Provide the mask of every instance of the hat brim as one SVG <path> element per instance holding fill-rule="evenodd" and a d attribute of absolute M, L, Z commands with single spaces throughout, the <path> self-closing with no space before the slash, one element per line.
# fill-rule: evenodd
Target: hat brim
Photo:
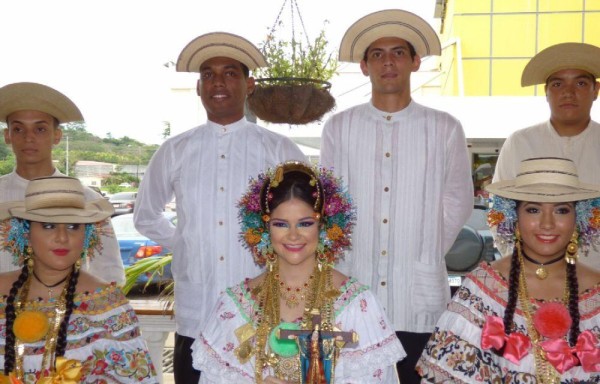
<path fill-rule="evenodd" d="M 552 74 L 565 69 L 576 69 L 586 71 L 596 78 L 600 77 L 600 48 L 593 45 L 582 43 L 563 43 L 551 46 L 541 51 L 531 59 L 525 67 L 522 74 L 521 83 L 522 87 L 540 84 L 545 84 L 547 80 Z"/>
<path fill-rule="evenodd" d="M 0 121 L 6 122 L 8 116 L 16 111 L 32 110 L 44 112 L 56 118 L 60 123 L 64 123 L 76 121 L 83 121 L 84 119 L 80 111 L 73 101 L 63 94 L 50 87 L 36 83 L 23 82 L 10 84 L 0 88 Z"/>
<path fill-rule="evenodd" d="M 542 203 L 555 203 L 572 202 L 600 197 L 600 191 L 596 185 L 586 184 L 580 183 L 578 188 L 546 183 L 531 184 L 519 187 L 515 184 L 515 180 L 508 180 L 494 183 L 485 187 L 486 191 L 498 196 L 514 200 L 520 201 Z"/>
<path fill-rule="evenodd" d="M 100 222 L 111 216 L 114 212 L 114 207 L 105 199 L 104 198 L 86 202 L 84 209 L 70 208 L 47 208 L 27 211 L 23 201 L 17 202 L 12 202 L 0 204 L 0 221 L 10 217 L 14 217 L 37 222 L 55 223 L 84 224 Z"/>
<path fill-rule="evenodd" d="M 191 41 L 182 51 L 179 56 L 177 61 L 176 68 L 177 72 L 199 72 L 201 64 L 214 57 L 227 57 L 238 61 L 244 64 L 251 70 L 261 67 L 269 66 L 264 56 L 255 45 L 243 38 L 233 34 L 222 32 L 215 32 L 200 36 Z"/>
<path fill-rule="evenodd" d="M 410 12 L 397 9 L 390 9 L 372 13 L 360 19 L 349 27 L 341 41 L 339 52 L 339 60 L 345 62 L 353 62 L 358 63 L 363 59 L 365 51 L 376 40 L 386 37 L 396 37 L 407 41 L 414 47 L 417 54 L 421 57 L 441 54 L 441 44 L 437 34 L 430 24 L 420 17 Z"/>

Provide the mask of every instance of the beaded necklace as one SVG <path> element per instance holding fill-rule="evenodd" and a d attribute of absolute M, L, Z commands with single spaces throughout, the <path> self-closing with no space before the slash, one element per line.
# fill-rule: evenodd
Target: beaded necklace
<path fill-rule="evenodd" d="M 278 262 L 274 261 L 272 268 L 267 268 L 267 273 L 263 283 L 255 288 L 252 293 L 258 300 L 258 319 L 256 332 L 254 353 L 256 354 L 255 373 L 256 384 L 262 384 L 263 370 L 268 367 L 272 367 L 277 377 L 299 384 L 301 380 L 301 373 L 299 367 L 299 356 L 295 356 L 292 360 L 288 359 L 283 359 L 271 350 L 268 341 L 271 331 L 281 323 L 280 308 L 281 286 L 277 277 L 279 270 Z M 305 308 L 302 318 L 301 329 L 313 329 L 312 315 L 316 309 L 321 315 L 321 323 L 318 327 L 324 331 L 333 330 L 334 319 L 333 302 L 340 294 L 339 290 L 334 288 L 332 280 L 332 267 L 328 265 L 322 265 L 316 264 L 313 273 L 313 278 L 309 280 L 309 288 L 306 295 Z"/>
<path fill-rule="evenodd" d="M 288 308 L 294 308 L 299 305 L 300 300 L 306 299 L 306 294 L 311 283 L 314 278 L 314 274 L 311 274 L 306 282 L 305 281 L 301 287 L 292 287 L 288 285 L 280 279 L 280 275 L 277 273 L 275 277 L 279 283 L 280 287 L 280 297 L 285 300 L 285 303 Z"/>

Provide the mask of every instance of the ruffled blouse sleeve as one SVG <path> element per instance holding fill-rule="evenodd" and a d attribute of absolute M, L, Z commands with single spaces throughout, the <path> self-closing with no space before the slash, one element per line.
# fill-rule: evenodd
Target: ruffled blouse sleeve
<path fill-rule="evenodd" d="M 354 331 L 360 336 L 357 346 L 342 348 L 335 372 L 335 381 L 343 384 L 356 383 L 364 384 L 375 383 L 398 383 L 396 363 L 404 358 L 406 354 L 400 342 L 396 336 L 394 329 L 378 301 L 371 291 L 366 286 L 359 284 L 356 280 L 350 279 L 342 290 L 342 295 L 336 302 L 336 327 L 345 331 Z"/>
<path fill-rule="evenodd" d="M 249 299 L 250 293 L 244 288 L 244 282 L 241 285 L 228 289 L 220 295 L 210 318 L 202 333 L 194 342 L 192 346 L 192 355 L 194 368 L 202 371 L 200 383 L 250 383 L 254 383 L 254 358 L 241 365 L 233 350 L 241 344 L 235 334 L 236 329 L 252 321 L 244 314 L 252 312 L 253 301 Z"/>

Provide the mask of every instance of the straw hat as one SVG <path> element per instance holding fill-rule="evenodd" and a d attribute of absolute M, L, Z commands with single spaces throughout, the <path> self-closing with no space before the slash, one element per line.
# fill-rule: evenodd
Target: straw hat
<path fill-rule="evenodd" d="M 191 41 L 181 52 L 177 60 L 176 69 L 179 72 L 199 72 L 201 64 L 207 60 L 216 57 L 226 57 L 234 59 L 244 64 L 251 70 L 268 65 L 264 56 L 251 42 L 237 35 L 223 32 L 215 32 L 202 35 Z"/>
<path fill-rule="evenodd" d="M 522 74 L 521 83 L 522 87 L 539 84 L 545 84 L 550 75 L 564 69 L 579 69 L 590 73 L 596 78 L 600 77 L 600 48 L 590 44 L 569 42 L 553 45 L 541 51 L 531 59 L 524 69 Z"/>
<path fill-rule="evenodd" d="M 84 198 L 84 188 L 79 180 L 74 178 L 61 176 L 40 178 L 31 180 L 27 186 L 24 201 L 15 201 L 0 204 L 0 220 L 12 217 L 38 222 L 82 224 L 99 222 L 111 216 L 114 210 L 111 204 L 104 198 L 86 202 Z"/>
<path fill-rule="evenodd" d="M 41 84 L 28 82 L 20 82 L 6 85 L 0 89 L 0 121 L 6 122 L 7 116 L 14 112 L 25 110 L 32 110 L 44 112 L 54 117 L 61 123 L 65 123 L 75 121 L 84 121 L 83 116 L 78 108 L 68 97 L 54 89 Z"/>
<path fill-rule="evenodd" d="M 410 12 L 397 9 L 390 9 L 375 12 L 363 17 L 350 26 L 346 32 L 340 44 L 339 57 L 340 61 L 359 63 L 363 58 L 365 52 L 371 43 L 383 37 L 395 37 L 403 39 L 412 44 L 418 55 L 422 57 L 441 54 L 441 44 L 435 31 L 424 19 Z"/>
<path fill-rule="evenodd" d="M 579 180 L 577 170 L 572 160 L 561 158 L 546 157 L 548 158 L 534 158 L 523 160 L 520 165 L 518 174 L 515 179 L 493 183 L 486 187 L 486 191 L 505 198 L 521 201 L 545 203 L 551 203 L 570 202 L 600 197 L 600 186 L 581 183 Z"/>

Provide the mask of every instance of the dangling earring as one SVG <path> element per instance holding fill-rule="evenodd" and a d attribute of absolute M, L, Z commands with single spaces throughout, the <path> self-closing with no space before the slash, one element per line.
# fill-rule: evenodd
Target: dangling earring
<path fill-rule="evenodd" d="M 323 267 L 323 266 L 327 264 L 327 257 L 324 253 L 320 252 L 317 252 L 317 265 L 320 272 L 322 271 Z"/>
<path fill-rule="evenodd" d="M 267 253 L 266 256 L 267 261 L 267 265 L 269 272 L 272 272 L 274 266 L 277 261 L 277 255 L 274 253 Z"/>
<path fill-rule="evenodd" d="M 577 252 L 579 247 L 578 244 L 578 234 L 577 230 L 575 230 L 566 249 L 565 258 L 566 262 L 572 265 L 575 265 L 577 261 L 578 257 Z"/>
<path fill-rule="evenodd" d="M 33 270 L 34 265 L 34 261 L 32 257 L 28 256 L 27 256 L 25 260 L 26 266 L 27 264 L 28 272 L 31 274 Z"/>
<path fill-rule="evenodd" d="M 74 267 L 74 271 L 79 271 L 81 267 L 82 261 L 82 259 L 79 259 L 75 262 Z"/>

